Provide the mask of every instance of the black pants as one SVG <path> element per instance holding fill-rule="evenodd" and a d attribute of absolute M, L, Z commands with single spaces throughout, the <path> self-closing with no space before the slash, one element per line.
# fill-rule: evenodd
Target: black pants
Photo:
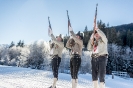
<path fill-rule="evenodd" d="M 78 75 L 79 68 L 81 64 L 81 59 L 80 55 L 76 54 L 74 54 L 71 59 L 70 62 L 70 67 L 71 75 L 72 79 L 77 79 L 78 78 L 77 74 Z"/>
<path fill-rule="evenodd" d="M 58 71 L 61 60 L 61 58 L 57 56 L 55 56 L 52 60 L 52 69 L 54 78 L 58 78 Z"/>
<path fill-rule="evenodd" d="M 98 79 L 98 77 L 100 82 L 105 82 L 106 69 L 107 61 L 107 56 L 100 56 L 96 58 L 93 58 L 93 56 L 91 62 L 92 66 L 92 77 L 93 81 L 99 80 Z"/>

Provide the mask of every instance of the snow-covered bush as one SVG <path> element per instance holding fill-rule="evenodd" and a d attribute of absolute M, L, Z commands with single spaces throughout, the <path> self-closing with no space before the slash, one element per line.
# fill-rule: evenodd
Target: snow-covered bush
<path fill-rule="evenodd" d="M 62 53 L 62 57 L 60 65 L 60 70 L 63 74 L 64 72 L 67 73 L 71 73 L 69 72 L 70 68 L 70 57 L 71 59 L 69 49 L 64 48 Z"/>
<path fill-rule="evenodd" d="M 91 73 L 91 57 L 90 56 L 91 52 L 87 51 L 83 51 L 82 53 L 81 62 L 80 73 L 86 74 L 87 73 Z"/>
<path fill-rule="evenodd" d="M 35 68 L 40 69 L 41 68 L 40 65 L 43 64 L 47 64 L 47 59 L 46 59 L 48 55 L 49 51 L 50 47 L 49 49 L 49 44 L 47 42 L 41 41 L 35 41 L 34 43 L 29 46 L 30 52 L 28 62 L 31 67 L 31 68 Z"/>

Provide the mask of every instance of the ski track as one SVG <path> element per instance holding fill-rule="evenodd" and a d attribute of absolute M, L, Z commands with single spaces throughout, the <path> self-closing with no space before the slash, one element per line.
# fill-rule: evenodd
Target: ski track
<path fill-rule="evenodd" d="M 28 68 L 21 68 L 21 71 L 20 68 L 16 67 L 10 68 L 12 67 L 6 67 L 4 68 L 0 68 L 0 88 L 49 88 L 47 87 L 51 86 L 53 78 L 52 80 L 52 76 L 53 77 L 51 72 L 49 71 L 36 70 L 32 70 Z M 59 78 L 57 84 L 57 88 L 71 88 L 71 79 L 70 81 L 66 80 L 60 79 L 60 77 Z M 78 88 L 92 88 L 92 82 L 85 79 L 82 79 L 80 76 L 79 81 L 81 83 L 78 83 Z M 70 75 L 69 73 L 68 75 Z M 60 73 L 59 75 L 60 76 Z"/>

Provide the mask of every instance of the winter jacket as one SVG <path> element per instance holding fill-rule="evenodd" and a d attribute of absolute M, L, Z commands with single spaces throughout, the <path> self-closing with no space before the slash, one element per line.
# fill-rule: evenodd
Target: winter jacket
<path fill-rule="evenodd" d="M 51 33 L 51 37 L 53 41 L 54 44 L 55 42 L 53 49 L 53 56 L 56 55 L 58 55 L 61 59 L 62 57 L 62 52 L 64 47 L 64 43 L 62 42 L 57 41 L 54 35 L 52 34 Z"/>
<path fill-rule="evenodd" d="M 72 50 L 72 52 L 78 52 L 79 55 L 82 55 L 83 41 L 77 38 L 73 31 L 70 31 L 71 34 L 73 39 L 74 39 L 75 43 L 75 45 L 71 47 L 69 44 L 69 42 L 71 38 L 67 41 L 66 46 L 68 48 Z"/>
<path fill-rule="evenodd" d="M 108 41 L 104 33 L 99 29 L 97 29 L 97 33 L 101 36 L 101 39 L 98 40 L 98 44 L 97 48 L 98 50 L 98 55 L 101 55 L 108 54 L 107 43 Z M 88 50 L 93 51 L 93 46 L 91 42 L 91 38 L 88 43 L 87 48 Z M 92 35 L 93 35 L 93 34 L 92 33 Z"/>

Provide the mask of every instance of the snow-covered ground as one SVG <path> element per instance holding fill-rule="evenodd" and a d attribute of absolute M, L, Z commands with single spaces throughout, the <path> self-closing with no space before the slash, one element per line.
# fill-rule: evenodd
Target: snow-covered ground
<path fill-rule="evenodd" d="M 23 68 L 7 66 L 1 66 L 0 64 L 0 88 L 48 88 L 52 83 L 52 72 L 50 71 L 36 70 L 28 68 Z M 110 75 L 106 75 L 106 88 L 133 88 L 133 79 L 128 79 L 120 78 L 115 76 L 114 80 Z M 71 78 L 70 74 L 67 74 L 59 73 L 59 79 L 57 83 L 57 88 L 71 88 Z M 79 76 L 78 88 L 93 88 L 92 86 L 91 75 L 89 74 L 82 75 L 84 74 L 80 75 Z"/>

